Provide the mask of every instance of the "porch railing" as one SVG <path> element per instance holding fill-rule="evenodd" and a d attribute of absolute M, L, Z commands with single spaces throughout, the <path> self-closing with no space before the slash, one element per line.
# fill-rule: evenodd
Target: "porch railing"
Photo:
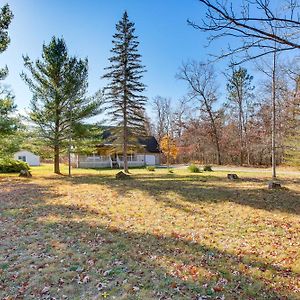
<path fill-rule="evenodd" d="M 94 156 L 79 156 L 78 163 L 78 167 L 83 168 L 101 168 L 110 167 L 112 168 L 117 165 L 117 167 L 122 168 L 124 165 L 124 160 L 122 155 L 118 155 L 114 158 L 110 158 L 112 157 L 110 156 L 92 155 Z M 142 166 L 144 165 L 144 161 L 143 157 L 139 156 L 132 155 L 128 155 L 128 165 L 131 166 Z"/>

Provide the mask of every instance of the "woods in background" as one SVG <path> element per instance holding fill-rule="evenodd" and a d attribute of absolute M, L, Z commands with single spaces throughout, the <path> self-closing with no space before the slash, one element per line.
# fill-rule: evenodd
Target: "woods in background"
<path fill-rule="evenodd" d="M 274 3 L 268 0 L 246 0 L 239 3 L 235 1 L 221 1 L 199 0 L 199 4 L 205 12 L 202 19 L 194 21 L 188 19 L 188 24 L 198 31 L 207 35 L 209 46 L 217 40 L 222 40 L 226 48 L 214 47 L 219 50 L 213 56 L 220 60 L 232 57 L 231 67 L 240 67 L 227 74 L 227 100 L 221 103 L 215 86 L 217 79 L 214 73 L 212 65 L 194 62 L 188 62 L 181 67 L 178 77 L 186 82 L 188 87 L 188 96 L 193 102 L 192 107 L 197 111 L 196 116 L 190 117 L 186 120 L 181 137 L 176 140 L 182 151 L 178 158 L 179 161 L 197 160 L 202 163 L 264 165 L 272 164 L 272 178 L 276 178 L 276 164 L 281 163 L 299 164 L 300 141 L 299 132 L 299 72 L 293 69 L 298 65 L 296 50 L 300 49 L 299 34 L 300 19 L 299 14 L 299 4 L 297 0 Z M 260 71 L 268 78 L 253 94 L 252 78 L 241 65 L 248 61 L 258 62 Z M 280 53 L 282 55 L 296 53 L 294 62 L 289 66 L 280 66 L 278 62 Z M 259 59 L 271 60 L 266 63 Z"/>
<path fill-rule="evenodd" d="M 10 89 L 0 83 L 0 155 L 10 155 L 22 147 L 33 150 L 44 158 L 54 158 L 54 172 L 60 173 L 59 163 L 61 154 L 68 152 L 89 153 L 100 138 L 101 127 L 97 124 L 87 123 L 89 119 L 105 111 L 103 118 L 107 125 L 114 127 L 112 138 L 116 148 L 121 146 L 124 159 L 124 170 L 128 172 L 127 156 L 129 144 L 134 144 L 137 137 L 143 135 L 154 135 L 160 145 L 167 164 L 197 161 L 202 164 L 267 165 L 281 164 L 300 165 L 300 70 L 297 55 L 293 56 L 291 50 L 299 50 L 299 32 L 300 22 L 297 12 L 297 1 L 290 1 L 288 5 L 281 8 L 273 7 L 270 1 L 243 1 L 242 9 L 229 1 L 219 2 L 200 0 L 199 2 L 206 10 L 205 18 L 200 23 L 188 21 L 191 26 L 200 32 L 208 33 L 209 42 L 224 38 L 234 38 L 233 48 L 221 49 L 215 56 L 220 60 L 231 56 L 231 64 L 225 74 L 216 68 L 212 62 L 192 60 L 182 63 L 175 77 L 187 87 L 187 94 L 180 99 L 157 96 L 152 101 L 153 114 L 147 114 L 145 109 L 147 100 L 143 78 L 146 69 L 141 60 L 138 38 L 135 34 L 135 24 L 129 20 L 126 10 L 116 26 L 109 62 L 102 77 L 107 83 L 104 89 L 92 96 L 88 96 L 88 60 L 69 55 L 64 39 L 53 37 L 49 44 L 43 44 L 42 58 L 34 61 L 25 56 L 24 65 L 27 70 L 22 76 L 32 93 L 29 116 L 25 122 L 18 116 L 13 94 Z M 0 12 L 0 53 L 6 50 L 10 42 L 8 29 L 13 17 L 8 5 L 4 5 Z M 254 78 L 243 64 L 249 61 L 257 64 L 258 78 Z M 0 80 L 4 79 L 9 71 L 6 66 L 0 66 Z M 222 77 L 226 81 L 225 88 L 221 91 L 217 81 Z M 285 53 L 289 53 L 290 64 Z M 254 86 L 255 80 L 259 79 L 259 83 Z"/>
<path fill-rule="evenodd" d="M 157 96 L 153 101 L 153 113 L 155 117 L 151 126 L 153 133 L 159 141 L 166 135 L 175 139 L 179 154 L 174 162 L 178 163 L 196 161 L 202 164 L 224 164 L 269 166 L 271 162 L 271 137 L 272 125 L 271 81 L 269 77 L 261 81 L 258 86 L 254 87 L 254 80 L 245 67 L 233 67 L 225 74 L 226 86 L 226 97 L 221 98 L 216 81 L 217 74 L 211 65 L 193 61 L 182 65 L 177 77 L 187 83 L 188 91 L 187 96 L 182 100 L 176 101 L 177 105 L 168 98 Z M 291 68 L 282 65 L 276 76 L 276 116 L 277 164 L 299 165 L 299 113 L 300 103 L 299 76 L 296 69 L 291 75 Z"/>

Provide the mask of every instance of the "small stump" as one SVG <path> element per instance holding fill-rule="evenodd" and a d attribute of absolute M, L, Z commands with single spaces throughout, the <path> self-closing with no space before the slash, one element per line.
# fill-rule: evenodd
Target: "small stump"
<path fill-rule="evenodd" d="M 27 170 L 21 170 L 19 176 L 20 177 L 31 178 L 32 176 L 32 174 Z"/>
<path fill-rule="evenodd" d="M 236 180 L 240 178 L 236 175 L 238 174 L 227 174 L 227 178 L 230 180 Z"/>
<path fill-rule="evenodd" d="M 213 170 L 212 171 L 212 166 L 208 165 L 207 165 L 203 167 L 203 171 L 208 172 L 212 172 Z"/>
<path fill-rule="evenodd" d="M 280 189 L 281 188 L 281 184 L 278 182 L 274 181 L 270 181 L 268 184 L 268 189 Z"/>
<path fill-rule="evenodd" d="M 116 179 L 120 180 L 129 179 L 131 178 L 130 175 L 127 174 L 122 171 L 118 172 L 116 175 Z"/>

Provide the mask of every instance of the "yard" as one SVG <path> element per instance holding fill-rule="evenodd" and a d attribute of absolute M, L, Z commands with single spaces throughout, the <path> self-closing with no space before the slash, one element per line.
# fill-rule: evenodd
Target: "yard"
<path fill-rule="evenodd" d="M 240 180 L 232 182 L 227 180 L 225 171 L 192 174 L 183 169 L 176 169 L 172 175 L 162 168 L 152 173 L 144 169 L 133 169 L 133 180 L 119 181 L 114 179 L 115 170 L 76 170 L 73 178 L 51 175 L 51 166 L 33 168 L 33 179 L 21 179 L 16 176 L 0 175 L 0 299 L 203 299 L 300 299 L 300 180 L 288 176 L 281 177 L 285 187 L 280 190 L 267 190 L 268 173 L 239 172 Z"/>

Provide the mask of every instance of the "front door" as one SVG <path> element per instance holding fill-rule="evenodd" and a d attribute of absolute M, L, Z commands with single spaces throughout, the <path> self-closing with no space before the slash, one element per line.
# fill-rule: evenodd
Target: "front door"
<path fill-rule="evenodd" d="M 115 169 L 119 168 L 119 166 L 117 160 L 117 155 L 116 154 L 112 154 L 111 156 L 112 164 L 112 168 L 116 168 Z"/>
<path fill-rule="evenodd" d="M 155 155 L 145 155 L 145 161 L 146 165 L 155 165 Z"/>

